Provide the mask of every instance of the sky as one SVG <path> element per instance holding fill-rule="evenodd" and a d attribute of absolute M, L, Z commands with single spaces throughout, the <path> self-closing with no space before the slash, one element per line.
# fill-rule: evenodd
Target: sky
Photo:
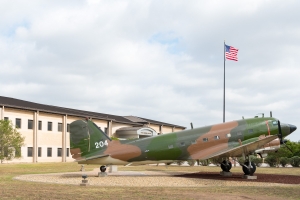
<path fill-rule="evenodd" d="M 189 128 L 191 122 L 197 127 L 223 122 L 223 99 L 224 43 L 239 49 L 237 62 L 226 60 L 226 93 L 225 122 L 262 114 L 269 116 L 270 112 L 283 123 L 293 124 L 299 127 L 300 106 L 300 1 L 252 0 L 203 1 L 199 0 L 182 1 L 178 0 L 87 0 L 45 1 L 41 0 L 19 1 L 1 0 L 0 5 L 0 95 L 38 103 L 123 116 L 137 116 L 182 126 Z M 287 138 L 294 141 L 300 141 L 300 131 L 297 130 Z"/>

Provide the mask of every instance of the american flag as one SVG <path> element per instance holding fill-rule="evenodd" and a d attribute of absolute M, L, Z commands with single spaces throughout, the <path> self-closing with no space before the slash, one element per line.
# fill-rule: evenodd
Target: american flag
<path fill-rule="evenodd" d="M 238 61 L 237 55 L 238 51 L 238 49 L 231 46 L 229 46 L 225 44 L 225 55 L 226 59 L 231 60 Z"/>

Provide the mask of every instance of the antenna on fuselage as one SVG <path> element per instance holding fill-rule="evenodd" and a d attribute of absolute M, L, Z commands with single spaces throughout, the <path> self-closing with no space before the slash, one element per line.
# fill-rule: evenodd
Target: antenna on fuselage
<path fill-rule="evenodd" d="M 272 117 L 272 111 L 270 111 L 270 117 Z"/>
<path fill-rule="evenodd" d="M 190 126 L 191 124 L 191 129 L 193 129 L 193 123 L 191 121 Z"/>
<path fill-rule="evenodd" d="M 258 113 L 256 117 L 255 115 L 255 118 L 258 118 L 258 115 L 261 114 L 263 119 L 264 117 L 264 113 Z"/>

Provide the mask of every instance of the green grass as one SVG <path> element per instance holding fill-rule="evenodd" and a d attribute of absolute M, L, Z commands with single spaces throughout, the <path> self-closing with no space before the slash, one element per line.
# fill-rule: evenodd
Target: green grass
<path fill-rule="evenodd" d="M 13 180 L 13 177 L 23 174 L 33 174 L 78 171 L 81 165 L 74 163 L 38 163 L 34 164 L 4 164 L 0 165 L 0 199 L 218 199 L 218 197 L 223 197 L 220 199 L 241 199 L 245 198 L 262 199 L 300 199 L 300 186 L 268 187 L 180 187 L 135 187 L 108 187 L 92 186 L 84 187 L 73 185 L 51 184 Z M 164 166 L 149 166 L 128 166 L 130 167 L 121 166 L 117 167 L 119 171 L 145 171 L 149 170 L 170 171 L 196 172 L 203 171 L 220 172 L 220 167 L 208 167 Z M 257 173 L 300 175 L 300 168 L 258 168 Z M 87 171 L 95 168 L 99 166 L 88 165 L 84 166 Z M 237 167 L 230 170 L 233 172 L 241 172 L 241 168 Z"/>

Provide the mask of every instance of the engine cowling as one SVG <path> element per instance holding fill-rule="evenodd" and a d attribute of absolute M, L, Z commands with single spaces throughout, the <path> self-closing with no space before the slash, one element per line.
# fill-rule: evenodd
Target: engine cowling
<path fill-rule="evenodd" d="M 259 155 L 260 155 L 261 158 L 265 158 L 266 157 L 268 153 L 272 152 L 276 152 L 280 147 L 280 140 L 278 139 L 276 139 L 272 141 L 271 142 L 264 145 L 261 149 L 258 149 L 254 152 L 257 153 Z"/>

